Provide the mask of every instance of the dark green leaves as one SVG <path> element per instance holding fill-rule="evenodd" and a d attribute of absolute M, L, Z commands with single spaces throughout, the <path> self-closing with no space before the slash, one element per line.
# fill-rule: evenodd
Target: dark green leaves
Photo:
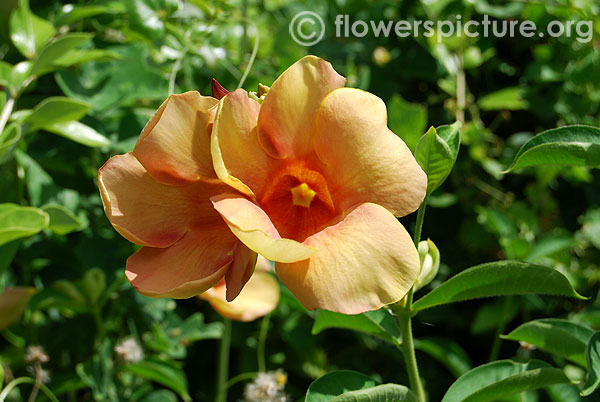
<path fill-rule="evenodd" d="M 593 334 L 588 343 L 586 350 L 586 361 L 588 369 L 588 375 L 583 389 L 580 395 L 585 396 L 589 395 L 597 389 L 600 384 L 600 331 Z"/>
<path fill-rule="evenodd" d="M 159 383 L 172 389 L 180 395 L 183 400 L 187 402 L 192 400 L 187 390 L 187 380 L 183 371 L 165 362 L 158 360 L 145 360 L 140 362 L 127 365 L 127 370 L 137 375 Z"/>
<path fill-rule="evenodd" d="M 507 171 L 510 172 L 516 169 L 532 166 L 547 165 L 579 166 L 600 167 L 600 129 L 588 126 L 577 125 L 573 126 L 567 126 L 543 132 L 534 137 L 525 144 L 518 152 L 513 162 Z"/>
<path fill-rule="evenodd" d="M 312 330 L 312 334 L 317 334 L 328 328 L 342 328 L 355 330 L 375 336 L 396 345 L 400 345 L 400 330 L 392 314 L 387 309 L 383 308 L 375 311 L 371 311 L 356 315 L 349 315 L 323 310 L 318 311 Z"/>
<path fill-rule="evenodd" d="M 331 371 L 316 380 L 310 386 L 306 395 L 305 402 L 357 402 L 361 401 L 370 402 L 416 402 L 416 397 L 409 389 L 403 386 L 395 384 L 390 384 L 378 385 L 375 380 L 361 373 L 347 370 Z"/>
<path fill-rule="evenodd" d="M 525 323 L 503 337 L 505 339 L 526 342 L 546 351 L 566 358 L 580 365 L 585 367 L 586 363 L 586 358 L 585 354 L 587 345 L 589 340 L 592 336 L 594 331 L 590 328 L 582 324 L 561 319 L 553 319 L 549 318 L 536 320 Z"/>
<path fill-rule="evenodd" d="M 533 360 L 524 364 L 506 360 L 502 360 L 480 366 L 466 373 L 457 380 L 449 389 L 441 402 L 479 402 L 496 401 L 509 395 L 554 384 L 569 383 L 568 379 L 561 370 L 553 367 L 541 361 Z"/>
<path fill-rule="evenodd" d="M 533 264 L 515 261 L 499 261 L 479 265 L 468 269 L 451 278 L 417 301 L 412 308 L 416 311 L 431 307 L 454 302 L 486 297 L 509 295 L 536 294 L 543 294 L 573 297 L 583 299 L 573 288 L 565 276 L 553 269 Z"/>
<path fill-rule="evenodd" d="M 460 122 L 457 122 L 450 126 L 441 126 L 436 130 L 433 126 L 419 141 L 415 150 L 415 156 L 418 163 L 427 175 L 428 179 L 427 194 L 431 194 L 436 189 L 445 181 L 451 171 L 458 154 L 460 142 Z"/>

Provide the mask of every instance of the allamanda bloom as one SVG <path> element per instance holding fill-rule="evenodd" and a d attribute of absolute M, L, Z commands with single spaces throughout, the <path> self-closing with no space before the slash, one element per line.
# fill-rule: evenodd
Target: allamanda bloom
<path fill-rule="evenodd" d="M 251 276 L 258 253 L 275 262 L 277 275 L 307 309 L 321 308 L 351 314 L 379 308 L 404 298 L 420 271 L 419 257 L 409 235 L 396 218 L 416 210 L 424 198 L 427 178 L 403 141 L 387 128 L 385 104 L 378 97 L 358 89 L 344 88 L 345 81 L 327 61 L 308 55 L 288 68 L 274 83 L 262 102 L 252 99 L 242 88 L 230 93 L 219 100 L 192 92 L 169 97 L 144 128 L 133 151 L 110 159 L 99 171 L 99 185 L 106 213 L 116 230 L 129 240 L 144 247 L 128 259 L 126 273 L 133 286 L 144 295 L 164 297 L 188 297 L 204 292 L 224 278 L 229 302 L 234 299 Z"/>

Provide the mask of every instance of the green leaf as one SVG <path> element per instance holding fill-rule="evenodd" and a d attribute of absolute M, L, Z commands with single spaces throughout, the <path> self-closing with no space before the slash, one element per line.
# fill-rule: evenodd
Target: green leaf
<path fill-rule="evenodd" d="M 17 124 L 11 124 L 6 126 L 0 137 L 0 163 L 1 163 L 9 159 L 9 157 L 12 153 L 13 150 L 21 138 L 22 134 L 21 127 Z"/>
<path fill-rule="evenodd" d="M 48 225 L 49 221 L 48 215 L 44 212 L 37 208 L 20 206 L 15 204 L 6 203 L 0 205 L 0 246 L 19 238 L 28 237 L 38 233 Z"/>
<path fill-rule="evenodd" d="M 177 402 L 178 400 L 177 395 L 172 392 L 173 391 L 163 389 L 163 390 L 154 391 L 144 396 L 139 402 Z"/>
<path fill-rule="evenodd" d="M 437 133 L 446 143 L 450 149 L 453 157 L 453 164 L 455 163 L 457 158 L 460 146 L 461 138 L 460 134 L 461 122 L 457 121 L 451 125 L 444 125 L 437 128 Z"/>
<path fill-rule="evenodd" d="M 581 392 L 581 396 L 588 396 L 600 386 L 600 331 L 596 331 L 592 336 L 587 344 L 586 353 L 586 361 L 588 369 L 588 375 L 583 389 Z"/>
<path fill-rule="evenodd" d="M 448 176 L 451 171 L 453 165 L 454 157 L 453 153 L 449 146 L 437 133 L 435 128 L 431 127 L 426 134 L 422 136 L 417 145 L 415 151 L 416 160 L 427 175 L 428 180 L 427 193 L 430 194 L 442 184 Z"/>
<path fill-rule="evenodd" d="M 44 125 L 42 129 L 69 139 L 75 142 L 91 147 L 99 147 L 112 144 L 110 140 L 92 128 L 80 122 L 72 120 L 72 121 L 59 122 L 48 125 Z"/>
<path fill-rule="evenodd" d="M 18 149 L 16 149 L 14 155 L 19 166 L 24 170 L 26 185 L 30 203 L 35 206 L 40 206 L 56 196 L 59 190 L 48 173 L 31 157 Z"/>
<path fill-rule="evenodd" d="M 3 61 L 0 61 L 0 86 L 4 86 L 8 87 L 12 86 L 12 73 L 13 65 Z"/>
<path fill-rule="evenodd" d="M 70 98 L 64 97 L 49 97 L 40 102 L 23 121 L 30 124 L 30 132 L 47 126 L 51 126 L 57 123 L 62 123 L 80 119 L 90 110 L 90 104 Z"/>
<path fill-rule="evenodd" d="M 417 402 L 417 398 L 413 392 L 405 386 L 396 384 L 385 384 L 361 390 L 347 392 L 339 396 L 333 398 L 330 402 Z"/>
<path fill-rule="evenodd" d="M 534 360 L 527 363 L 518 363 L 508 360 L 502 360 L 483 365 L 469 371 L 454 382 L 443 398 L 441 402 L 479 402 L 496 401 L 516 393 L 562 383 L 569 383 L 569 380 L 560 369 L 552 367 L 545 362 Z"/>
<path fill-rule="evenodd" d="M 585 354 L 587 345 L 594 332 L 592 329 L 582 324 L 562 319 L 540 319 L 528 322 L 521 325 L 507 335 L 502 336 L 503 339 L 526 342 L 546 351 L 566 358 L 582 366 L 586 367 L 586 359 Z"/>
<path fill-rule="evenodd" d="M 600 129 L 591 126 L 573 125 L 550 130 L 541 133 L 531 139 L 521 147 L 511 165 L 505 172 L 510 172 L 520 168 L 545 165 L 600 167 Z"/>
<path fill-rule="evenodd" d="M 40 75 L 53 71 L 55 69 L 54 60 L 60 60 L 71 50 L 87 42 L 92 38 L 92 34 L 82 33 L 69 33 L 59 37 L 45 45 L 40 51 L 38 56 L 34 62 L 31 70 L 31 74 Z"/>
<path fill-rule="evenodd" d="M 121 58 L 120 54 L 102 49 L 72 49 L 53 61 L 53 66 L 58 67 L 66 67 L 87 62 L 94 61 L 116 60 Z"/>
<path fill-rule="evenodd" d="M 22 55 L 29 59 L 33 59 L 38 51 L 55 33 L 54 27 L 47 21 L 33 14 L 30 9 L 28 0 L 20 0 L 18 8 L 14 10 L 10 18 L 10 36 L 13 43 Z"/>
<path fill-rule="evenodd" d="M 63 14 L 59 17 L 58 21 L 60 25 L 69 25 L 80 20 L 103 14 L 115 14 L 122 13 L 126 10 L 120 2 L 111 2 L 110 5 L 75 5 L 69 4 L 67 9 L 67 6 L 63 6 Z"/>
<path fill-rule="evenodd" d="M 127 365 L 126 369 L 132 373 L 144 378 L 151 380 L 170 388 L 179 394 L 184 401 L 191 401 L 192 400 L 187 391 L 188 386 L 185 374 L 182 370 L 162 361 L 156 360 L 145 360 L 140 362 Z"/>
<path fill-rule="evenodd" d="M 509 88 L 505 88 L 481 97 L 478 102 L 480 108 L 487 111 L 494 110 L 522 110 L 528 108 L 528 103 L 523 97 L 523 89 L 519 87 L 511 87 Z"/>
<path fill-rule="evenodd" d="M 89 302 L 91 306 L 97 306 L 100 299 L 105 290 L 106 286 L 106 280 L 104 272 L 98 268 L 92 268 L 86 272 L 81 280 L 81 288 L 86 298 Z"/>
<path fill-rule="evenodd" d="M 48 214 L 50 220 L 48 228 L 59 235 L 63 235 L 83 229 L 83 223 L 71 212 L 61 205 L 55 204 L 50 204 L 42 207 L 41 209 Z"/>
<path fill-rule="evenodd" d="M 472 368 L 472 364 L 467 353 L 456 343 L 446 338 L 436 337 L 435 338 L 415 339 L 415 347 L 416 349 L 426 353 L 444 365 L 454 376 L 459 377 Z"/>
<path fill-rule="evenodd" d="M 364 374 L 355 371 L 347 370 L 338 370 L 329 372 L 315 380 L 308 388 L 305 398 L 305 402 L 325 402 L 333 400 L 335 397 L 351 391 L 363 390 L 374 387 L 378 384 L 374 379 Z"/>
<path fill-rule="evenodd" d="M 427 109 L 420 104 L 407 102 L 400 95 L 394 94 L 388 103 L 388 123 L 391 130 L 399 136 L 408 146 L 413 152 L 422 134 L 426 128 L 427 120 Z"/>
<path fill-rule="evenodd" d="M 455 302 L 487 297 L 530 294 L 543 294 L 572 297 L 581 299 L 585 299 L 575 291 L 565 276 L 553 269 L 529 263 L 508 260 L 483 264 L 467 269 L 451 278 L 414 303 L 413 310 L 417 311 L 432 307 Z"/>
<path fill-rule="evenodd" d="M 378 337 L 395 345 L 400 345 L 400 338 L 401 336 L 399 326 L 391 313 L 385 308 L 374 311 L 371 311 L 356 315 L 347 315 L 340 313 L 323 310 L 318 310 L 312 330 L 313 335 L 317 334 L 328 328 L 339 328 L 355 330 Z"/>

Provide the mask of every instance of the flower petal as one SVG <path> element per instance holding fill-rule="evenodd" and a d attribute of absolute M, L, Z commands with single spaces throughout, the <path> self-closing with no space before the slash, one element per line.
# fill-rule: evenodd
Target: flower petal
<path fill-rule="evenodd" d="M 243 287 L 248 282 L 254 271 L 257 259 L 257 254 L 249 249 L 242 242 L 237 242 L 233 252 L 233 261 L 225 276 L 226 286 L 226 301 L 233 301 L 239 294 Z"/>
<path fill-rule="evenodd" d="M 177 95 L 171 95 L 160 107 L 144 128 L 133 151 L 134 155 L 157 181 L 167 184 L 176 184 L 197 181 L 200 177 L 207 178 L 215 178 L 210 152 L 210 134 L 207 130 L 210 118 L 209 110 L 219 102 L 215 98 L 202 96 L 195 90 Z"/>
<path fill-rule="evenodd" d="M 225 288 L 222 286 L 213 287 L 198 297 L 208 301 L 211 305 L 220 315 L 235 320 L 247 322 L 255 320 L 266 315 L 272 311 L 277 307 L 280 296 L 280 291 L 278 282 L 270 273 L 260 271 L 257 269 L 236 299 L 231 302 L 227 302 L 225 298 Z"/>
<path fill-rule="evenodd" d="M 147 296 L 158 297 L 189 298 L 205 291 L 216 284 L 224 276 L 232 261 L 232 251 L 236 243 L 235 239 L 224 225 L 220 227 L 206 228 L 199 230 L 188 231 L 179 241 L 167 248 L 144 247 L 128 258 L 126 268 L 126 276 L 137 291 Z"/>
<path fill-rule="evenodd" d="M 262 104 L 258 118 L 259 136 L 261 143 L 270 155 L 277 158 L 286 158 L 292 156 L 301 157 L 312 153 L 316 111 L 323 100 L 330 92 L 345 85 L 345 78 L 338 74 L 329 63 L 320 58 L 313 56 L 306 56 L 289 67 L 272 85 Z"/>
<path fill-rule="evenodd" d="M 419 256 L 408 233 L 392 214 L 384 208 L 376 204 L 366 203 L 353 209 L 339 222 L 306 239 L 303 243 L 318 249 L 318 253 L 307 260 L 288 264 L 276 263 L 276 274 L 308 310 L 319 308 L 349 314 L 355 314 L 377 309 L 387 304 L 393 303 L 404 297 L 414 282 L 420 270 Z"/>
<path fill-rule="evenodd" d="M 202 181 L 189 185 L 176 187 L 157 183 L 131 153 L 112 157 L 99 171 L 98 181 L 105 212 L 111 223 L 120 234 L 132 242 L 141 245 L 157 247 L 167 247 L 181 238 L 190 227 L 216 224 L 222 220 L 210 203 L 209 197 L 224 191 L 229 187 L 221 183 L 209 183 Z"/>
<path fill-rule="evenodd" d="M 424 199 L 427 183 L 426 176 L 403 141 L 387 128 L 387 116 L 385 104 L 377 96 L 361 90 L 349 88 L 342 88 L 334 91 L 324 100 L 317 114 L 317 133 L 315 139 L 315 147 L 318 157 L 325 165 L 325 174 L 334 201 L 341 202 L 343 210 L 367 201 L 384 206 L 396 216 L 403 216 L 416 210 Z"/>
<path fill-rule="evenodd" d="M 256 125 L 260 106 L 258 102 L 248 97 L 248 93 L 241 88 L 228 94 L 221 102 L 217 111 L 211 137 L 211 149 L 215 171 L 220 180 L 252 198 L 256 193 L 261 194 L 265 185 L 268 184 L 268 166 L 271 159 L 264 151 L 258 140 Z"/>
<path fill-rule="evenodd" d="M 266 214 L 260 207 L 241 195 L 232 193 L 227 193 L 216 196 L 211 199 L 216 210 L 224 219 L 235 236 L 250 249 L 273 261 L 292 262 L 303 260 L 315 254 L 317 250 L 291 239 L 282 239 L 275 227 Z"/>

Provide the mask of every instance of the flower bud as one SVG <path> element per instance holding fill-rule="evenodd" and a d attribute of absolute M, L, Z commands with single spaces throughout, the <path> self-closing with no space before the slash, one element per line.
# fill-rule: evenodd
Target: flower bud
<path fill-rule="evenodd" d="M 428 239 L 428 240 L 419 242 L 418 251 L 421 263 L 421 271 L 414 285 L 415 292 L 430 283 L 437 275 L 439 269 L 440 257 L 439 250 L 432 241 Z"/>
<path fill-rule="evenodd" d="M 229 92 L 229 91 L 225 89 L 222 85 L 219 84 L 217 80 L 213 78 L 211 84 L 212 93 L 212 97 L 213 97 L 220 100 L 221 99 L 226 96 Z"/>

